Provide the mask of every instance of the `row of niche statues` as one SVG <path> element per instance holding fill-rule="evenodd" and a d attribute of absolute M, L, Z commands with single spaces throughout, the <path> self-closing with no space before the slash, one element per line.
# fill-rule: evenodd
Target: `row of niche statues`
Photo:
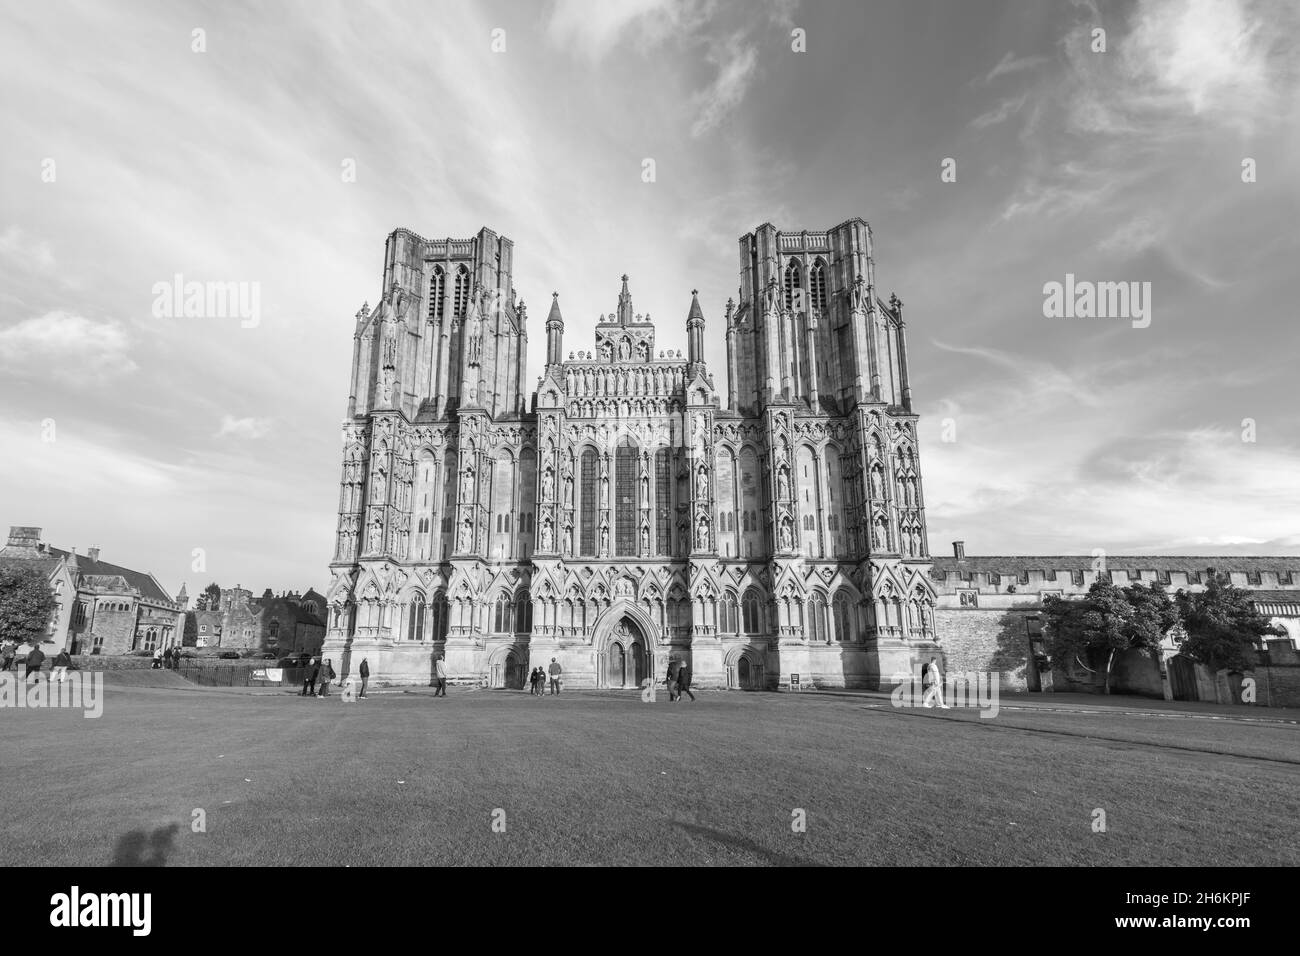
<path fill-rule="evenodd" d="M 575 368 L 571 367 L 566 368 L 566 390 L 568 395 L 589 396 L 620 395 L 670 395 L 681 390 L 684 386 L 685 369 L 680 366 L 648 366 L 644 367 Z"/>

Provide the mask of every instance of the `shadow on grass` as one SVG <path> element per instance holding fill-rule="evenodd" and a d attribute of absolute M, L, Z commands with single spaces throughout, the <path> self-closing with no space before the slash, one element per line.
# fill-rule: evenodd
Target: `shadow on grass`
<path fill-rule="evenodd" d="M 144 830 L 134 830 L 123 835 L 118 841 L 112 865 L 119 867 L 160 867 L 166 865 L 167 857 L 173 852 L 175 838 L 180 825 L 173 823 L 166 827 L 159 827 L 149 834 Z"/>
<path fill-rule="evenodd" d="M 676 821 L 675 825 L 691 834 L 753 855 L 770 865 L 806 867 L 818 865 L 807 860 L 775 852 L 752 841 L 731 835 L 707 826 L 680 821 Z"/>

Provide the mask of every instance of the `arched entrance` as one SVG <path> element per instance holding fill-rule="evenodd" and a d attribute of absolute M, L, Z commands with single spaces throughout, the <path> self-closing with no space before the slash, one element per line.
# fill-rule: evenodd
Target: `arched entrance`
<path fill-rule="evenodd" d="M 643 624 L 631 612 L 616 617 L 597 644 L 598 673 L 600 686 L 611 688 L 638 688 L 651 672 L 653 643 Z"/>
<path fill-rule="evenodd" d="M 611 643 L 607 656 L 607 685 L 611 687 L 622 687 L 626 685 L 627 670 L 626 666 L 627 660 L 627 655 L 622 644 L 616 639 Z"/>
<path fill-rule="evenodd" d="M 507 655 L 505 669 L 505 687 L 508 689 L 522 689 L 524 684 L 523 675 L 523 669 L 515 652 L 511 652 Z"/>

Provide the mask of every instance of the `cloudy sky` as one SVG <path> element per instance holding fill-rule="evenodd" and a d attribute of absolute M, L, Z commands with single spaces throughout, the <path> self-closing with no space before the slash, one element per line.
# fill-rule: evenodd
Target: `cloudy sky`
<path fill-rule="evenodd" d="M 516 286 L 533 308 L 532 377 L 540 371 L 545 303 L 558 290 L 567 323 L 565 350 L 591 346 L 596 316 L 614 309 L 621 272 L 629 272 L 636 310 L 656 319 L 661 345 L 682 348 L 691 288 L 700 288 L 719 387 L 725 378 L 721 307 L 738 285 L 737 237 L 761 223 L 818 230 L 859 215 L 873 224 L 880 290 L 905 299 L 932 551 L 963 537 L 970 553 L 1182 552 L 1300 553 L 1297 266 L 1300 261 L 1300 16 L 1290 0 L 1144 0 L 1140 2 L 708 2 L 704 0 L 562 0 L 545 3 L 69 3 L 5 4 L 0 19 L 4 130 L 0 174 L 0 523 L 42 525 L 46 541 L 154 572 L 166 586 L 324 587 L 328 577 L 354 312 L 378 298 L 384 236 L 400 224 L 428 237 L 468 237 L 485 224 L 516 241 Z M 1152 283 L 1151 326 L 1113 318 L 1045 318 L 1043 285 L 1078 279 Z M 259 283 L 261 319 L 155 317 L 153 286 L 178 274 L 197 280 Z M 656 181 L 642 182 L 644 159 L 655 160 Z"/>

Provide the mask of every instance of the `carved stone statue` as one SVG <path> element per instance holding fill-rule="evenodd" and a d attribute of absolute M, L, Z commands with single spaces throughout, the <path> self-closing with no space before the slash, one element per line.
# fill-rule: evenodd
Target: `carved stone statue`
<path fill-rule="evenodd" d="M 565 492 L 564 493 L 566 506 L 572 507 L 573 501 L 573 478 L 571 474 L 564 475 Z"/>
<path fill-rule="evenodd" d="M 698 471 L 697 480 L 697 498 L 701 501 L 705 501 L 709 498 L 708 477 L 708 473 L 705 467 L 701 465 Z"/>
<path fill-rule="evenodd" d="M 708 550 L 709 542 L 709 530 L 707 520 L 701 517 L 697 526 L 696 541 L 696 547 L 698 551 L 704 551 Z"/>
<path fill-rule="evenodd" d="M 790 489 L 788 475 L 786 470 L 783 466 L 778 472 L 778 499 L 785 500 L 789 498 L 790 494 Z"/>
<path fill-rule="evenodd" d="M 468 517 L 462 524 L 459 539 L 458 550 L 462 552 L 467 552 L 472 548 L 473 530 L 472 525 Z"/>
<path fill-rule="evenodd" d="M 372 523 L 369 539 L 369 546 L 368 550 L 373 553 L 380 551 L 382 545 L 383 529 L 382 522 L 377 519 Z"/>
<path fill-rule="evenodd" d="M 474 476 L 472 468 L 466 468 L 462 474 L 461 489 L 463 499 L 472 499 L 474 492 Z"/>
<path fill-rule="evenodd" d="M 543 552 L 550 552 L 553 548 L 553 532 L 549 522 L 544 522 L 541 534 L 541 548 Z"/>
<path fill-rule="evenodd" d="M 629 358 L 631 353 L 631 349 L 629 341 L 626 339 L 621 339 L 619 346 L 619 356 L 620 360 L 625 360 Z"/>
<path fill-rule="evenodd" d="M 549 501 L 553 500 L 554 494 L 554 479 L 553 474 L 549 468 L 548 468 L 543 477 L 543 501 Z"/>
<path fill-rule="evenodd" d="M 793 535 L 789 518 L 782 520 L 780 531 L 780 546 L 782 550 L 790 551 L 794 549 L 794 544 Z"/>
<path fill-rule="evenodd" d="M 607 556 L 609 547 L 609 529 L 607 524 L 602 524 L 600 531 L 601 531 L 601 553 Z"/>

